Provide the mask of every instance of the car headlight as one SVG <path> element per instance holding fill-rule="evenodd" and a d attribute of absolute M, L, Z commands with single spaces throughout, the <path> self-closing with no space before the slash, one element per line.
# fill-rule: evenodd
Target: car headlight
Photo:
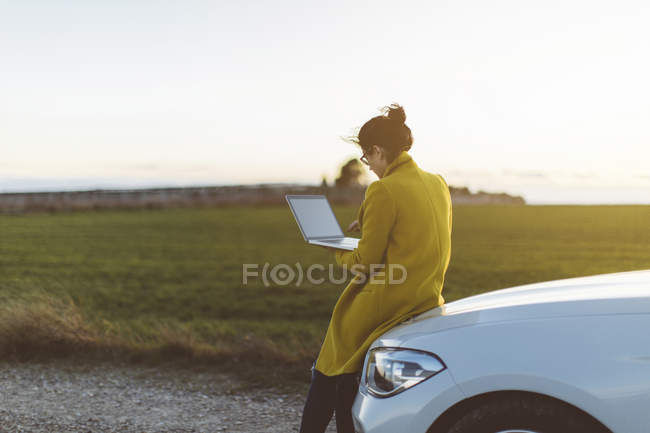
<path fill-rule="evenodd" d="M 378 347 L 371 349 L 368 356 L 365 380 L 369 392 L 378 397 L 388 397 L 399 393 L 433 376 L 446 368 L 443 362 L 434 354 L 418 350 L 395 348 Z"/>

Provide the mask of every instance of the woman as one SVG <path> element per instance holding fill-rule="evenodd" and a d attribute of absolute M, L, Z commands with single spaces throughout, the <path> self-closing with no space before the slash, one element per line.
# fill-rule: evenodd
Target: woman
<path fill-rule="evenodd" d="M 300 433 L 324 433 L 335 409 L 336 413 L 337 432 L 354 433 L 351 411 L 351 406 L 357 391 L 365 354 L 373 341 L 392 327 L 408 318 L 443 304 L 442 290 L 445 274 L 450 260 L 452 213 L 450 193 L 446 181 L 438 174 L 429 173 L 420 169 L 408 153 L 413 141 L 410 129 L 405 123 L 405 112 L 401 106 L 394 104 L 383 109 L 384 115 L 377 116 L 366 122 L 352 141 L 360 146 L 363 152 L 361 159 L 380 178 L 368 186 L 356 221 L 351 223 L 347 230 L 360 230 L 362 236 L 355 251 L 334 250 L 337 263 L 356 273 L 337 301 L 319 355 L 312 367 L 312 380 L 303 412 Z M 390 266 L 403 266 L 404 277 L 396 271 L 392 281 L 389 277 Z"/>

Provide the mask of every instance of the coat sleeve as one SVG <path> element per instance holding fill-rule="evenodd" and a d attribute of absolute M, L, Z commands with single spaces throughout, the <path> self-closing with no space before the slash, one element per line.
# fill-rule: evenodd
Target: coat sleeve
<path fill-rule="evenodd" d="M 447 192 L 450 198 L 449 211 L 449 228 L 451 232 L 452 224 L 452 204 L 450 190 L 448 184 L 442 175 L 439 175 L 442 180 L 444 184 L 447 189 Z"/>
<path fill-rule="evenodd" d="M 355 269 L 366 274 L 370 273 L 370 264 L 383 264 L 383 257 L 387 247 L 391 231 L 396 219 L 396 205 L 384 184 L 376 180 L 368 186 L 366 191 L 363 206 L 363 214 L 362 235 L 357 247 L 352 251 L 336 250 L 336 264 L 350 268 L 355 265 L 359 265 Z"/>

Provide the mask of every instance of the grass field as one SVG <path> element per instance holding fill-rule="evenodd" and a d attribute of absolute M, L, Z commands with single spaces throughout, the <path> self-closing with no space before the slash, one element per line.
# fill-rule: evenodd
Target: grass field
<path fill-rule="evenodd" d="M 309 368 L 318 351 L 333 307 L 345 284 L 265 286 L 259 278 L 242 284 L 242 264 L 295 264 L 334 263 L 333 253 L 305 244 L 287 207 L 281 207 L 112 211 L 0 216 L 0 357 L 22 359 L 46 356 L 82 356 L 91 355 L 125 357 L 135 361 L 204 363 L 242 370 L 255 380 L 309 380 Z M 455 206 L 453 213 L 452 256 L 443 293 L 447 302 L 478 293 L 521 284 L 561 278 L 650 268 L 650 206 Z M 346 226 L 354 217 L 357 207 L 335 207 L 340 223 Z"/>

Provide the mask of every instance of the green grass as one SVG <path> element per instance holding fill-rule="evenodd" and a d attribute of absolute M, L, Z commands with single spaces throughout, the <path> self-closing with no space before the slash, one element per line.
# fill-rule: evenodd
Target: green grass
<path fill-rule="evenodd" d="M 22 333 L 34 333 L 33 319 L 24 319 L 31 305 L 53 316 L 39 326 L 56 328 L 55 320 L 72 321 L 71 329 L 56 337 L 62 352 L 74 352 L 78 344 L 129 353 L 142 352 L 137 356 L 164 359 L 185 358 L 195 363 L 203 359 L 247 363 L 275 371 L 291 370 L 290 378 L 309 381 L 309 366 L 317 354 L 334 305 L 346 284 L 309 284 L 265 287 L 260 279 L 251 279 L 245 286 L 242 281 L 242 264 L 300 264 L 305 268 L 314 263 L 335 264 L 333 255 L 325 250 L 305 244 L 287 207 L 233 207 L 217 208 L 81 212 L 0 216 L 0 298 L 6 307 L 0 311 L 0 356 L 25 356 L 52 351 L 45 334 L 27 344 L 18 344 Z M 494 206 L 454 206 L 452 256 L 443 293 L 447 302 L 478 293 L 516 285 L 561 278 L 650 268 L 650 206 Z M 355 217 L 357 207 L 335 207 L 340 223 L 345 226 Z M 76 338 L 74 328 L 83 327 L 82 340 Z"/>

